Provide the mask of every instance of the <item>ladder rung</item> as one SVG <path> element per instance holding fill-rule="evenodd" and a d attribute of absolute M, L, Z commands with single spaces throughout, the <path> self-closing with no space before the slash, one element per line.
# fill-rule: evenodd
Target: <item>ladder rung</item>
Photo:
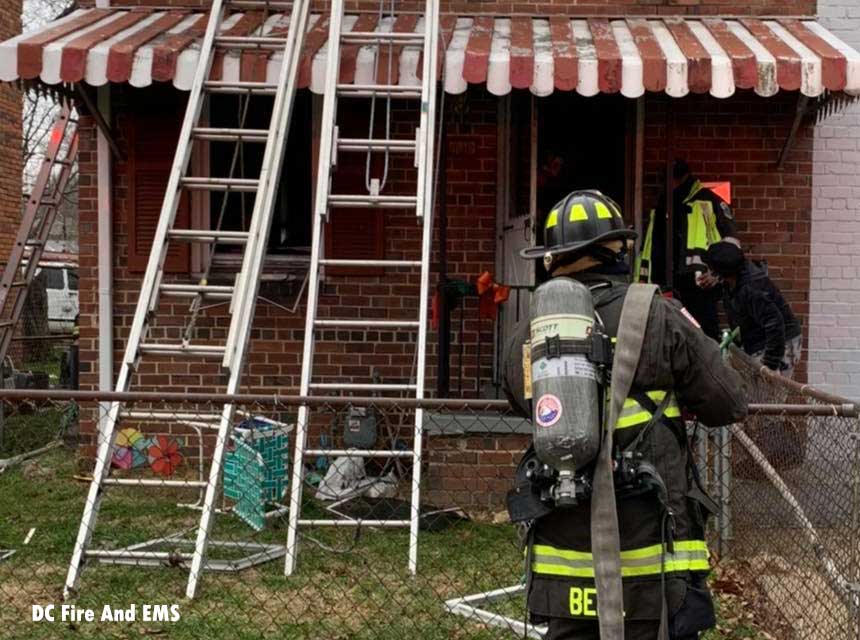
<path fill-rule="evenodd" d="M 390 528 L 407 527 L 411 526 L 411 520 L 326 520 L 298 519 L 298 526 L 340 527 L 354 527 L 358 526 L 365 527 L 379 527 Z"/>
<path fill-rule="evenodd" d="M 227 285 L 174 284 L 162 284 L 160 288 L 162 293 L 169 296 L 178 297 L 194 297 L 201 295 L 211 298 L 228 299 L 232 298 L 234 287 Z"/>
<path fill-rule="evenodd" d="M 187 229 L 173 229 L 168 232 L 168 238 L 175 240 L 179 240 L 191 242 L 200 242 L 226 244 L 246 244 L 249 236 L 248 232 L 238 231 L 211 231 Z"/>
<path fill-rule="evenodd" d="M 230 142 L 248 142 L 263 143 L 267 142 L 269 131 L 262 129 L 217 128 L 196 127 L 192 131 L 192 135 L 199 140 Z"/>
<path fill-rule="evenodd" d="M 339 138 L 337 142 L 338 151 L 364 151 L 373 150 L 397 152 L 414 152 L 416 148 L 416 140 L 395 140 L 373 139 L 343 138 Z"/>
<path fill-rule="evenodd" d="M 224 346 L 194 345 L 185 346 L 181 343 L 173 344 L 165 344 L 149 343 L 139 345 L 139 350 L 142 354 L 184 356 L 214 357 L 218 358 L 222 358 L 225 352 Z"/>
<path fill-rule="evenodd" d="M 204 488 L 208 485 L 206 481 L 165 480 L 153 479 L 117 478 L 105 478 L 102 483 L 106 485 L 127 486 L 160 487 L 173 488 Z"/>
<path fill-rule="evenodd" d="M 346 44 L 373 44 L 381 42 L 390 42 L 398 44 L 417 44 L 424 45 L 425 35 L 420 33 L 386 32 L 361 32 L 351 31 L 349 32 L 343 32 L 341 36 L 341 41 Z"/>
<path fill-rule="evenodd" d="M 259 185 L 259 180 L 253 179 L 237 178 L 187 177 L 182 179 L 182 185 L 189 190 L 232 191 L 243 192 L 257 192 Z"/>
<path fill-rule="evenodd" d="M 318 263 L 322 266 L 341 267 L 379 267 L 383 268 L 392 267 L 404 267 L 419 268 L 423 265 L 421 261 L 409 260 L 371 260 L 349 259 L 320 259 Z"/>
<path fill-rule="evenodd" d="M 371 196 L 373 195 L 331 194 L 328 199 L 330 206 L 334 206 L 346 208 L 412 208 L 417 206 L 418 198 L 415 196 L 385 195 Z"/>
<path fill-rule="evenodd" d="M 28 282 L 25 280 L 21 280 L 17 281 L 13 281 L 10 286 L 13 288 L 16 288 L 28 286 Z"/>
<path fill-rule="evenodd" d="M 27 239 L 24 243 L 25 246 L 40 246 L 45 245 L 43 241 L 39 239 Z"/>
<path fill-rule="evenodd" d="M 251 93 L 257 95 L 275 95 L 278 86 L 263 82 L 244 82 L 238 81 L 234 82 L 218 81 L 208 81 L 204 83 L 204 88 L 211 93 L 231 93 L 236 94 Z"/>
<path fill-rule="evenodd" d="M 314 326 L 322 328 L 381 328 L 398 329 L 419 328 L 419 322 L 407 320 L 378 320 L 368 319 L 364 320 L 342 319 L 319 319 L 314 321 Z"/>
<path fill-rule="evenodd" d="M 266 49 L 281 49 L 285 47 L 287 39 L 283 38 L 259 36 L 219 36 L 215 38 L 215 45 L 226 47 L 246 49 L 252 48 L 257 49 L 261 48 Z"/>
<path fill-rule="evenodd" d="M 417 386 L 413 384 L 359 383 L 311 383 L 309 388 L 317 390 L 333 390 L 356 391 L 374 391 L 383 392 L 406 391 L 413 391 L 417 390 Z"/>
<path fill-rule="evenodd" d="M 422 92 L 420 87 L 395 85 L 383 85 L 369 84 L 365 85 L 353 84 L 337 84 L 337 90 L 338 94 L 346 97 L 368 97 L 379 96 L 397 98 L 422 98 Z"/>
<path fill-rule="evenodd" d="M 128 411 L 120 411 L 120 417 L 124 419 L 153 421 L 154 422 L 194 422 L 219 423 L 221 418 L 220 414 L 206 414 L 184 413 L 164 411 L 130 410 Z"/>
<path fill-rule="evenodd" d="M 5 320 L 7 321 L 0 321 L 0 329 L 5 329 L 11 327 L 12 327 L 16 324 L 14 322 L 10 320 Z"/>
<path fill-rule="evenodd" d="M 307 449 L 302 453 L 306 456 L 325 456 L 348 457 L 366 457 L 379 458 L 383 457 L 394 458 L 410 458 L 414 456 L 412 451 L 371 450 L 355 449 L 345 449 L 341 450 L 333 449 Z"/>

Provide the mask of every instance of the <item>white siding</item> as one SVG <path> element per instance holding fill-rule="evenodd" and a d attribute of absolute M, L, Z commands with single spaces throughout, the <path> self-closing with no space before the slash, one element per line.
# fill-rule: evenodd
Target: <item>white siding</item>
<path fill-rule="evenodd" d="M 849 397 L 860 398 L 860 105 L 854 105 L 841 114 L 831 117 L 817 127 L 815 137 L 811 262 L 809 382 Z M 818 10 L 821 23 L 854 48 L 860 49 L 860 3 L 856 0 L 819 0 Z"/>

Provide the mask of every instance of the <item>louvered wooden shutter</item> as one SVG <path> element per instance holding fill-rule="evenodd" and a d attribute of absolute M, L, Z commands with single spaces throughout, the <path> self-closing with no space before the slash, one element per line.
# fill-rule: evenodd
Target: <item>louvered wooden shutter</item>
<path fill-rule="evenodd" d="M 154 235 L 164 199 L 168 179 L 179 135 L 180 121 L 179 116 L 151 115 L 138 113 L 127 128 L 129 144 L 129 180 L 127 213 L 129 217 L 128 269 L 140 273 L 146 269 Z M 186 273 L 190 270 L 190 256 L 189 245 L 185 243 L 171 243 L 165 263 L 165 272 Z M 190 218 L 190 201 L 186 192 L 181 200 L 177 211 L 175 228 L 188 228 Z"/>
<path fill-rule="evenodd" d="M 353 259 L 376 260 L 384 259 L 384 237 L 383 214 L 379 211 L 354 209 L 350 210 L 338 210 L 331 213 L 326 235 L 326 257 L 334 259 Z M 384 275 L 384 269 L 374 267 L 370 268 L 330 267 L 326 271 L 332 275 Z"/>

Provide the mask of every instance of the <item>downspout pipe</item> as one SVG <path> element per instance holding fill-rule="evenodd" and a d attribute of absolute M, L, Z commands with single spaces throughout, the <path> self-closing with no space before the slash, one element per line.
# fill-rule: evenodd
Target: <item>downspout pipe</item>
<path fill-rule="evenodd" d="M 97 223 L 98 245 L 98 348 L 99 391 L 113 391 L 113 295 L 112 252 L 113 222 L 112 199 L 112 156 L 108 138 L 102 130 L 97 129 L 97 174 L 98 216 Z M 98 89 L 98 101 L 99 109 L 109 124 L 112 120 L 110 109 L 110 85 Z M 106 416 L 108 404 L 104 403 L 99 415 Z"/>

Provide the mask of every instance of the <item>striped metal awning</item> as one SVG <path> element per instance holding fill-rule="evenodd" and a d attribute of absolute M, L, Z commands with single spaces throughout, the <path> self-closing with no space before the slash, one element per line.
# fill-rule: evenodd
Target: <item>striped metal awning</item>
<path fill-rule="evenodd" d="M 860 95 L 860 54 L 812 19 L 691 19 L 676 17 L 622 19 L 550 17 L 461 17 L 443 16 L 441 27 L 445 52 L 440 72 L 446 92 L 459 95 L 471 84 L 485 84 L 490 93 L 501 96 L 515 89 L 528 89 L 537 96 L 574 90 L 581 94 L 618 93 L 633 98 L 650 91 L 681 97 L 691 93 L 708 93 L 719 98 L 729 97 L 738 89 L 750 89 L 765 97 L 784 89 L 815 98 L 826 90 Z M 84 82 L 97 87 L 110 82 L 146 87 L 155 82 L 170 82 L 178 89 L 188 91 L 197 62 L 207 14 L 182 11 L 83 9 L 37 30 L 0 43 L 0 81 L 39 80 L 49 85 Z M 378 82 L 419 85 L 421 50 L 411 46 L 383 47 L 377 64 L 375 46 L 344 46 L 340 82 L 371 83 L 376 72 Z M 230 51 L 216 59 L 212 74 L 224 80 L 275 81 L 281 62 L 281 54 Z M 311 17 L 301 65 L 299 84 L 316 93 L 323 93 L 328 21 L 326 14 Z M 286 35 L 290 17 L 278 13 L 265 20 L 259 12 L 231 15 L 223 25 L 224 35 Z M 410 13 L 380 20 L 373 14 L 347 15 L 346 29 L 409 32 L 422 30 L 424 18 Z"/>

